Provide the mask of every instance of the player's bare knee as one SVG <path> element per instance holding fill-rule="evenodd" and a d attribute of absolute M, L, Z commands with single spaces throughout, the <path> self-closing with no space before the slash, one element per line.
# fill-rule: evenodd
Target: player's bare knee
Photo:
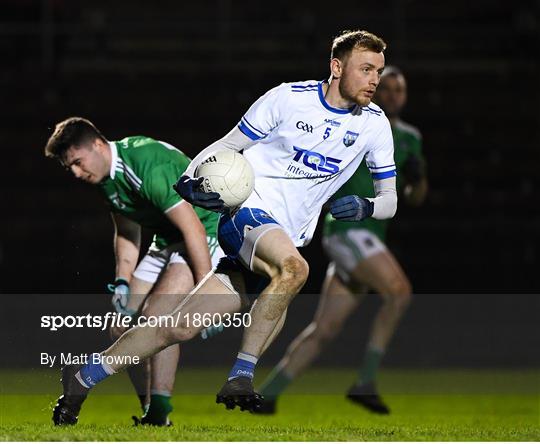
<path fill-rule="evenodd" d="M 400 278 L 391 280 L 387 284 L 387 294 L 392 297 L 399 297 L 410 298 L 412 292 L 412 288 L 410 282 L 405 278 Z"/>
<path fill-rule="evenodd" d="M 123 327 L 117 326 L 114 325 L 109 328 L 109 332 L 111 339 L 111 340 L 115 341 L 128 329 Z"/>
<path fill-rule="evenodd" d="M 309 274 L 309 267 L 306 261 L 302 257 L 290 255 L 285 258 L 280 264 L 278 274 L 275 278 L 279 280 L 282 286 L 286 286 L 288 291 L 296 293 L 304 286 Z"/>
<path fill-rule="evenodd" d="M 405 311 L 410 304 L 412 299 L 412 287 L 410 283 L 407 279 L 400 279 L 392 282 L 389 287 L 388 298 L 388 302 L 394 306 L 396 310 L 401 312 Z"/>
<path fill-rule="evenodd" d="M 185 320 L 182 319 L 177 322 L 174 327 L 167 328 L 166 334 L 167 336 L 167 341 L 169 345 L 176 343 L 189 341 L 197 335 L 198 330 L 196 329 Z"/>
<path fill-rule="evenodd" d="M 159 304 L 154 301 L 153 303 L 146 303 L 143 308 L 141 312 L 141 315 L 147 319 L 152 318 L 158 318 L 167 314 L 163 312 L 163 310 L 159 305 Z"/>
<path fill-rule="evenodd" d="M 317 327 L 314 334 L 321 346 L 325 346 L 330 342 L 341 332 L 343 323 L 339 322 L 331 322 L 325 321 L 323 322 L 318 322 Z"/>

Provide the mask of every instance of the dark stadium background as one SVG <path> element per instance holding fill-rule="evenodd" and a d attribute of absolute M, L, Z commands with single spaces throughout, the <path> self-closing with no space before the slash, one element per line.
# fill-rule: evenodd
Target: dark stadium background
<path fill-rule="evenodd" d="M 390 365 L 448 366 L 538 366 L 538 355 L 540 231 L 538 179 L 540 140 L 539 94 L 540 4 L 536 1 L 507 2 L 490 0 L 439 2 L 418 1 L 256 2 L 227 0 L 199 2 L 70 1 L 64 0 L 3 0 L 0 21 L 1 92 L 2 204 L 0 251 L 3 338 L 8 347 L 6 364 L 37 366 L 39 352 L 80 351 L 92 351 L 107 343 L 106 337 L 91 331 L 50 334 L 39 328 L 39 314 L 102 312 L 109 308 L 103 289 L 113 277 L 112 225 L 95 189 L 78 182 L 42 153 L 55 122 L 75 114 L 89 118 L 112 140 L 139 133 L 168 141 L 192 155 L 226 133 L 255 99 L 279 82 L 326 78 L 330 40 L 343 28 L 365 28 L 382 36 L 388 42 L 387 63 L 401 66 L 409 81 L 409 102 L 403 118 L 422 129 L 431 193 L 421 209 L 401 207 L 390 231 L 389 244 L 405 268 L 418 295 L 396 337 L 386 362 Z M 286 329 L 263 360 L 269 366 L 279 357 L 290 338 L 306 325 L 313 312 L 326 265 L 318 235 L 303 252 L 311 265 L 311 279 L 292 305 Z M 320 362 L 353 365 L 359 360 L 377 299 L 374 295 L 347 327 L 346 333 Z M 186 363 L 231 363 L 240 332 L 230 332 L 199 349 L 198 341 L 186 347 Z"/>

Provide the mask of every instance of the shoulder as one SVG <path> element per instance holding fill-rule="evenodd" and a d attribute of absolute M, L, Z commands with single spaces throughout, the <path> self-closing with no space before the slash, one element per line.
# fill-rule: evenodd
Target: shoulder
<path fill-rule="evenodd" d="M 152 138 L 140 135 L 135 136 L 129 136 L 115 142 L 121 156 L 122 157 L 136 158 L 141 155 L 142 155 L 149 149 L 155 149 L 158 142 Z"/>
<path fill-rule="evenodd" d="M 313 94 L 317 94 L 320 82 L 316 80 L 306 80 L 308 81 L 286 82 L 281 84 L 269 90 L 266 94 L 269 95 L 278 96 L 285 99 L 288 98 L 299 98 L 308 96 Z"/>
<path fill-rule="evenodd" d="M 150 137 L 140 135 L 138 136 L 130 136 L 116 142 L 119 152 L 122 157 L 131 159 L 132 161 L 155 159 L 156 161 L 163 157 L 186 157 L 184 153 L 169 143 L 157 140 Z"/>
<path fill-rule="evenodd" d="M 377 117 L 386 117 L 384 112 L 378 105 L 373 102 L 369 103 L 371 104 L 361 107 L 362 113 L 366 113 Z"/>
<path fill-rule="evenodd" d="M 299 81 L 295 82 L 283 83 L 281 86 L 287 89 L 289 92 L 294 93 L 317 92 L 318 90 L 320 81 L 314 80 L 308 80 L 304 81 Z"/>
<path fill-rule="evenodd" d="M 368 106 L 359 107 L 358 115 L 367 122 L 367 126 L 373 131 L 374 136 L 381 137 L 391 136 L 391 126 L 389 120 L 383 110 L 379 106 L 372 102 Z"/>
<path fill-rule="evenodd" d="M 152 175 L 155 169 L 160 166 L 184 168 L 189 164 L 190 160 L 185 154 L 171 144 L 148 137 L 144 136 L 130 136 L 116 142 L 119 160 L 132 170 L 135 174 L 143 179 L 147 178 Z"/>
<path fill-rule="evenodd" d="M 359 105 L 354 112 L 354 114 L 358 115 L 363 121 L 367 121 L 368 126 L 373 129 L 375 133 L 379 133 L 381 131 L 387 131 L 391 132 L 390 123 L 387 117 L 384 112 L 379 106 L 372 102 L 369 105 L 360 107 Z"/>
<path fill-rule="evenodd" d="M 417 139 L 421 140 L 422 136 L 420 130 L 416 127 L 400 119 L 395 123 L 394 127 L 395 129 L 411 136 Z"/>

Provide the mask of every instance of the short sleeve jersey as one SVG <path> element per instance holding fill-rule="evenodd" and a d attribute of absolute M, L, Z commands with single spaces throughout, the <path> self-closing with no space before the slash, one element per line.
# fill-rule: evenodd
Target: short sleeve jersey
<path fill-rule="evenodd" d="M 399 191 L 403 186 L 403 180 L 401 175 L 399 174 L 402 167 L 409 157 L 414 156 L 423 160 L 422 151 L 422 137 L 420 132 L 417 128 L 402 121 L 398 120 L 392 127 L 392 131 L 394 142 L 394 154 L 397 172 L 397 186 Z M 336 220 L 328 213 L 325 218 L 324 229 L 324 235 L 330 235 L 337 232 L 341 232 L 356 228 L 367 229 L 384 241 L 390 220 L 378 220 L 371 218 L 358 222 L 347 222 Z M 337 198 L 353 194 L 363 197 L 374 197 L 373 181 L 365 162 L 362 162 L 359 168 L 349 180 L 333 197 Z"/>
<path fill-rule="evenodd" d="M 313 81 L 285 83 L 269 91 L 255 102 L 239 122 L 239 129 L 257 143 L 244 152 L 255 172 L 255 189 L 243 206 L 263 209 L 281 225 L 297 246 L 306 245 L 312 238 L 322 206 L 352 175 L 364 158 L 373 179 L 382 179 L 395 176 L 392 135 L 389 122 L 381 109 L 375 104 L 363 107 L 356 105 L 348 109 L 337 109 L 328 104 L 324 96 L 323 82 Z"/>
<path fill-rule="evenodd" d="M 181 232 L 167 218 L 166 213 L 182 203 L 182 199 L 172 188 L 189 164 L 190 160 L 184 153 L 169 144 L 142 136 L 133 136 L 114 142 L 109 142 L 112 156 L 110 176 L 100 184 L 101 189 L 105 196 L 112 211 L 123 215 L 155 233 L 154 240 L 156 247 L 160 249 L 182 240 Z M 218 215 L 203 209 L 194 207 L 194 209 L 205 228 L 208 236 L 216 237 Z"/>

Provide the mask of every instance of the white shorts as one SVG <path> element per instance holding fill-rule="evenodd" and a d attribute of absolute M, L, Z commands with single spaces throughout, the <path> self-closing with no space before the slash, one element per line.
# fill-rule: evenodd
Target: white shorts
<path fill-rule="evenodd" d="M 322 242 L 325 251 L 331 262 L 335 263 L 335 269 L 338 274 L 345 282 L 349 281 L 350 274 L 359 262 L 372 256 L 388 250 L 385 244 L 374 234 L 368 230 L 364 229 L 350 229 L 346 231 L 335 233 L 329 236 L 324 236 Z"/>
<path fill-rule="evenodd" d="M 168 264 L 183 263 L 188 263 L 185 258 L 186 254 L 185 244 L 181 242 L 169 246 L 163 249 L 159 250 L 153 245 L 149 248 L 148 252 L 140 262 L 134 271 L 133 276 L 141 280 L 152 284 L 156 283 L 160 275 Z M 216 238 L 207 236 L 207 240 L 211 258 L 212 267 L 216 266 L 221 258 L 225 255 L 219 245 Z"/>

